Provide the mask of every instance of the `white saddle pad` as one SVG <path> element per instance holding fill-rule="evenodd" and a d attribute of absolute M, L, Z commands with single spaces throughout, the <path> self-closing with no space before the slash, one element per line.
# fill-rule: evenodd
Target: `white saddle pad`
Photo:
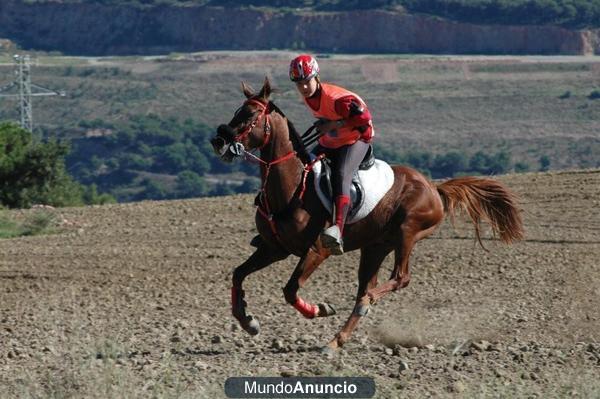
<path fill-rule="evenodd" d="M 365 197 L 362 206 L 351 217 L 349 212 L 349 218 L 345 224 L 352 224 L 366 217 L 375 207 L 392 186 L 394 181 L 394 174 L 392 169 L 386 162 L 376 159 L 374 165 L 367 170 L 359 170 L 358 175 L 363 188 L 363 194 Z M 320 161 L 313 165 L 315 187 L 316 191 L 321 201 L 327 210 L 332 213 L 332 203 L 322 191 L 319 184 L 322 167 Z"/>

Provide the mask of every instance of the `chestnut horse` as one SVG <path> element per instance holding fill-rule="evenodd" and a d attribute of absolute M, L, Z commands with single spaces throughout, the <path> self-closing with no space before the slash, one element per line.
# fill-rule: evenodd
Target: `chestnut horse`
<path fill-rule="evenodd" d="M 262 88 L 257 95 L 243 82 L 242 87 L 247 99 L 228 124 L 219 126 L 216 135 L 211 141 L 213 148 L 223 161 L 230 162 L 236 157 L 251 156 L 260 163 L 262 182 L 255 221 L 260 237 L 256 244 L 256 251 L 234 271 L 232 281 L 232 313 L 246 331 L 253 335 L 259 333 L 259 325 L 256 319 L 247 314 L 242 283 L 248 275 L 286 258 L 291 254 L 298 256 L 300 260 L 283 290 L 286 301 L 307 318 L 330 316 L 336 312 L 328 303 L 312 304 L 299 297 L 298 291 L 322 262 L 330 256 L 330 252 L 320 243 L 319 234 L 330 222 L 331 218 L 315 192 L 312 178 L 308 178 L 312 165 L 293 125 L 270 100 L 271 86 L 266 78 Z M 415 170 L 401 166 L 393 166 L 394 182 L 391 188 L 367 217 L 344 228 L 344 252 L 360 249 L 361 253 L 358 271 L 359 285 L 354 309 L 343 327 L 323 350 L 331 352 L 345 343 L 371 305 L 390 292 L 407 286 L 410 280 L 409 257 L 415 243 L 433 233 L 447 214 L 453 215 L 457 208 L 463 208 L 473 221 L 477 238 L 480 242 L 479 222 L 485 219 L 503 242 L 510 243 L 523 237 L 522 223 L 514 195 L 500 183 L 488 178 L 464 177 L 452 179 L 437 185 Z M 395 257 L 393 270 L 389 280 L 378 286 L 377 276 L 384 259 L 393 250 Z M 247 152 L 259 148 L 259 157 Z"/>

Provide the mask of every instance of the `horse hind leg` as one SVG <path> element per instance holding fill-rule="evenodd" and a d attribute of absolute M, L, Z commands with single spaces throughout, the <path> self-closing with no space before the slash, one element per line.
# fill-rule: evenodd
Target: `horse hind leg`
<path fill-rule="evenodd" d="M 324 349 L 324 352 L 330 353 L 342 346 L 348 341 L 352 333 L 356 328 L 361 318 L 368 313 L 370 306 L 370 298 L 367 294 L 368 290 L 374 289 L 377 285 L 377 276 L 383 261 L 392 249 L 381 246 L 373 246 L 375 247 L 363 248 L 361 251 L 361 256 L 358 274 L 359 284 L 356 299 L 355 306 L 351 314 L 342 328 Z"/>
<path fill-rule="evenodd" d="M 409 266 L 409 261 L 410 255 L 415 244 L 421 239 L 426 237 L 434 232 L 437 225 L 421 230 L 414 232 L 406 228 L 402 229 L 402 240 L 400 244 L 395 250 L 395 257 L 394 266 L 389 280 L 385 283 L 374 289 L 369 290 L 368 293 L 371 303 L 374 303 L 389 293 L 405 287 L 409 284 L 411 278 Z"/>
<path fill-rule="evenodd" d="M 285 252 L 275 250 L 269 247 L 264 242 L 260 242 L 255 252 L 243 263 L 234 270 L 232 278 L 231 300 L 232 304 L 232 314 L 239 322 L 243 329 L 251 335 L 259 334 L 260 328 L 258 321 L 252 316 L 246 314 L 246 310 L 247 304 L 244 298 L 246 294 L 242 288 L 242 283 L 247 276 L 272 264 L 277 261 L 285 259 L 289 254 Z"/>

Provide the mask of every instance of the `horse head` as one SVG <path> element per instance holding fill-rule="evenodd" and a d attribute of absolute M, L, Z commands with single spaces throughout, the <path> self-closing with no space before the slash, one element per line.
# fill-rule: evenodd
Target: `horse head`
<path fill-rule="evenodd" d="M 236 110 L 233 117 L 228 124 L 223 124 L 218 127 L 216 136 L 210 141 L 215 152 L 223 161 L 230 162 L 235 158 L 243 156 L 247 150 L 248 151 L 266 146 L 270 140 L 271 130 L 270 118 L 271 106 L 269 99 L 271 92 L 271 84 L 266 77 L 263 86 L 259 93 L 256 95 L 250 86 L 242 81 L 242 90 L 247 100 Z"/>

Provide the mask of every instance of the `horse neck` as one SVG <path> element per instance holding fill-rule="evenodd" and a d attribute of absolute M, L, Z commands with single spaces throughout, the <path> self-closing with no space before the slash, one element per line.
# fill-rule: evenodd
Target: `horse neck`
<path fill-rule="evenodd" d="M 266 168 L 263 164 L 261 176 L 262 183 L 266 193 L 268 202 L 272 213 L 277 213 L 282 211 L 288 207 L 293 197 L 300 182 L 301 177 L 302 163 L 295 154 L 292 158 L 270 166 L 268 174 L 266 176 Z M 270 141 L 261 151 L 261 159 L 267 163 L 273 162 L 285 156 L 294 150 L 292 143 L 289 138 L 289 131 L 286 119 L 274 111 L 271 115 L 271 137 Z"/>

